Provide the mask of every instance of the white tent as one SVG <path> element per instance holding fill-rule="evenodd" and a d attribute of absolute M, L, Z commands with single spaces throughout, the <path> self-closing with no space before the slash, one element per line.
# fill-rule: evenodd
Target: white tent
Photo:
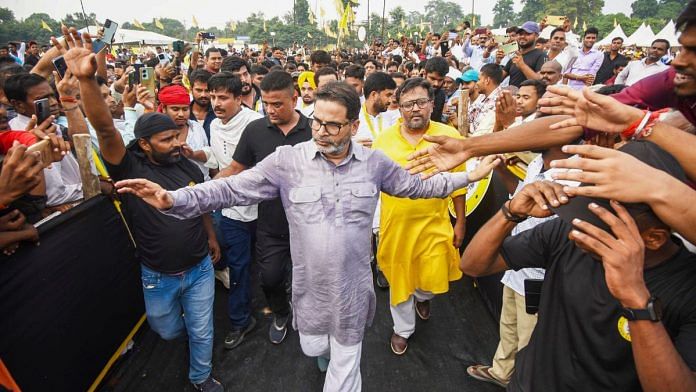
<path fill-rule="evenodd" d="M 643 22 L 640 27 L 629 37 L 624 41 L 624 46 L 630 46 L 634 45 L 640 47 L 649 47 L 655 39 L 655 35 L 649 25 L 647 27 Z"/>
<path fill-rule="evenodd" d="M 613 39 L 618 37 L 622 38 L 624 42 L 628 39 L 620 24 L 616 24 L 618 25 L 600 41 L 595 43 L 595 47 L 606 46 L 610 45 Z"/>
<path fill-rule="evenodd" d="M 153 32 L 141 30 L 118 29 L 115 35 L 113 44 L 118 45 L 169 45 L 178 39 Z M 89 26 L 89 33 L 94 34 L 97 30 L 97 26 Z M 86 32 L 88 28 L 84 28 L 79 31 L 82 32 Z"/>
<path fill-rule="evenodd" d="M 671 19 L 664 28 L 659 32 L 655 35 L 655 39 L 659 38 L 668 40 L 670 42 L 670 46 L 674 47 L 677 46 L 681 46 L 678 41 L 678 38 L 681 33 L 679 32 L 675 32 L 675 24 Z"/>

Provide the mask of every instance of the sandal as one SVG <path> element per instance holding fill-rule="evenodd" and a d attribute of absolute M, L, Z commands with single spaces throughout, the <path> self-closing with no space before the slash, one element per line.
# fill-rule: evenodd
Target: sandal
<path fill-rule="evenodd" d="M 503 388 L 506 388 L 507 384 L 500 381 L 491 375 L 489 371 L 491 368 L 491 366 L 481 365 L 472 365 L 467 368 L 467 373 L 472 377 L 478 380 L 494 384 Z"/>

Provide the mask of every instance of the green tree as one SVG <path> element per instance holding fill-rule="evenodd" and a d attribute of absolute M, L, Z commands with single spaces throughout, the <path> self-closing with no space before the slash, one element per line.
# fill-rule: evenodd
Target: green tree
<path fill-rule="evenodd" d="M 294 24 L 301 26 L 305 26 L 310 24 L 309 19 L 309 4 L 307 0 L 294 0 L 294 9 L 293 20 Z"/>
<path fill-rule="evenodd" d="M 665 1 L 661 1 L 656 13 L 652 13 L 646 17 L 656 17 L 663 20 L 668 21 L 671 19 L 676 19 L 677 17 L 686 6 L 685 2 L 676 0 L 671 0 Z"/>
<path fill-rule="evenodd" d="M 494 14 L 493 27 L 507 27 L 511 25 L 516 19 L 516 15 L 513 8 L 514 0 L 498 0 L 495 5 L 493 9 Z"/>
<path fill-rule="evenodd" d="M 523 6 L 518 18 L 518 22 L 522 23 L 526 21 L 538 21 L 542 19 L 545 14 L 545 7 L 544 0 L 522 0 Z"/>
<path fill-rule="evenodd" d="M 459 4 L 454 2 L 442 0 L 430 0 L 425 6 L 425 16 L 428 21 L 432 23 L 432 27 L 434 31 L 440 32 L 447 28 L 453 28 L 464 20 L 464 12 Z"/>
<path fill-rule="evenodd" d="M 658 4 L 657 0 L 635 0 L 631 5 L 632 10 L 631 17 L 634 18 L 645 18 L 656 15 L 658 11 Z"/>
<path fill-rule="evenodd" d="M 604 7 L 604 0 L 546 0 L 545 9 L 545 14 L 550 15 L 561 15 L 569 17 L 573 22 L 577 17 L 579 30 L 584 23 L 590 26 L 589 20 L 596 15 L 601 15 L 602 8 Z"/>

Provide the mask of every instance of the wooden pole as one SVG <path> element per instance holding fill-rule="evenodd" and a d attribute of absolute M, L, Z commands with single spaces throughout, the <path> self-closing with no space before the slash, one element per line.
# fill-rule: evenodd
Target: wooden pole
<path fill-rule="evenodd" d="M 468 109 L 470 101 L 469 93 L 467 88 L 461 88 L 460 90 L 461 94 L 460 94 L 458 106 L 457 105 L 458 115 L 457 117 L 458 121 L 457 128 L 462 136 L 467 137 L 469 133 L 470 125 L 468 119 Z"/>
<path fill-rule="evenodd" d="M 92 159 L 92 153 L 91 136 L 88 134 L 78 134 L 73 136 L 73 141 L 75 148 L 76 156 L 79 166 L 83 189 L 83 195 L 85 201 L 101 193 L 98 176 L 95 165 Z"/>

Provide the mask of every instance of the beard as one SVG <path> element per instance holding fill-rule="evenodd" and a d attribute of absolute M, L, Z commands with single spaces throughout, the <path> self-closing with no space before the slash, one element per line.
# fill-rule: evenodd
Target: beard
<path fill-rule="evenodd" d="M 519 48 L 523 49 L 527 49 L 534 46 L 537 43 L 533 40 L 529 41 L 525 44 L 523 44 L 519 42 L 518 43 Z"/>
<path fill-rule="evenodd" d="M 174 164 L 181 160 L 181 152 L 180 148 L 176 148 L 171 151 L 167 153 L 163 153 L 153 150 L 151 152 L 151 157 L 157 164 L 165 166 Z"/>
<path fill-rule="evenodd" d="M 330 155 L 335 155 L 343 153 L 347 149 L 350 144 L 351 140 L 350 133 L 348 136 L 338 141 L 334 142 L 327 138 L 325 139 L 313 137 L 313 141 L 314 141 L 318 151 L 323 154 Z M 321 146 L 316 143 L 316 141 L 320 141 L 324 143 L 328 144 L 328 146 Z"/>
<path fill-rule="evenodd" d="M 422 130 L 427 128 L 429 123 L 429 118 L 423 116 L 421 117 L 412 117 L 408 120 L 404 119 L 406 125 L 408 129 L 413 130 Z"/>
<path fill-rule="evenodd" d="M 208 107 L 210 104 L 210 99 L 208 98 L 198 98 L 193 101 L 199 106 L 204 107 Z"/>
<path fill-rule="evenodd" d="M 250 94 L 253 90 L 251 84 L 246 82 L 242 82 L 242 92 L 241 90 L 242 95 L 246 96 Z"/>

